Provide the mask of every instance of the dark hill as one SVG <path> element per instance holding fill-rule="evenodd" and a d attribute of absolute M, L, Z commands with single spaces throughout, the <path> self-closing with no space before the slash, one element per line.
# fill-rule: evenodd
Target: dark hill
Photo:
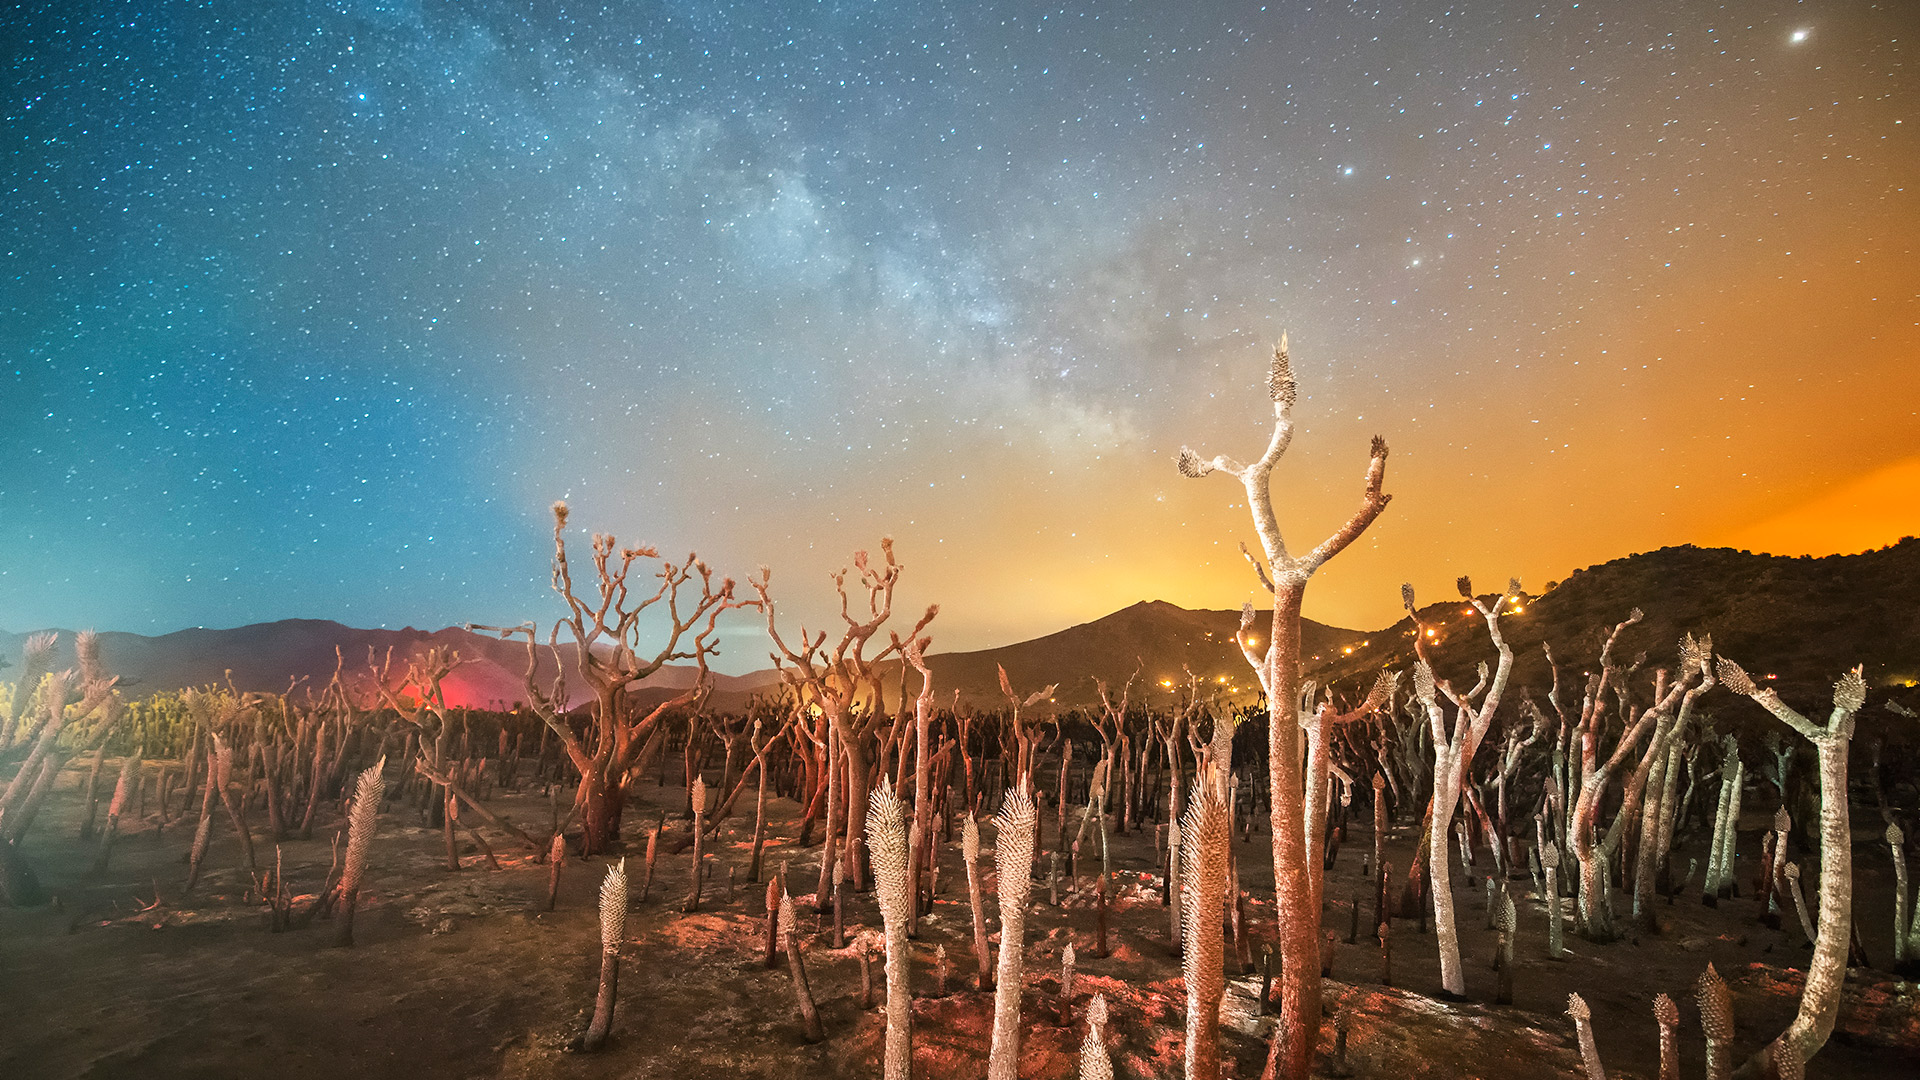
<path fill-rule="evenodd" d="M 1540 646 L 1547 641 L 1573 682 L 1567 692 L 1577 697 L 1581 675 L 1596 659 L 1604 634 L 1639 606 L 1645 619 L 1625 632 L 1618 648 L 1625 659 L 1645 650 L 1649 668 L 1671 663 L 1683 633 L 1712 634 L 1716 652 L 1737 660 L 1758 678 L 1770 674 L 1786 700 L 1805 711 L 1826 708 L 1832 682 L 1847 669 L 1863 662 L 1869 686 L 1905 690 L 1920 680 L 1920 542 L 1910 538 L 1874 552 L 1821 558 L 1771 556 L 1724 548 L 1671 547 L 1618 559 L 1573 573 L 1501 620 L 1502 631 L 1516 652 L 1515 684 L 1544 690 L 1551 680 Z M 1475 663 L 1494 656 L 1482 621 L 1459 599 L 1425 596 L 1421 616 L 1438 630 L 1434 655 L 1441 674 L 1470 685 Z M 1372 644 L 1330 665 L 1328 674 L 1354 683 L 1382 666 L 1403 667 L 1412 661 L 1411 622 L 1405 619 L 1372 635 Z M 1479 581 L 1478 590 L 1500 584 Z"/>

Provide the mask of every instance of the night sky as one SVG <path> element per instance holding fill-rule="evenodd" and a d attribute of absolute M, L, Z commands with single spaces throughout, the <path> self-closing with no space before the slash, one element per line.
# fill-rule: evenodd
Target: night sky
<path fill-rule="evenodd" d="M 1579 566 L 1671 543 L 1719 543 L 1789 553 L 1865 550 L 1920 531 L 1920 211 L 1912 3 L 935 4 L 61 3 L 7 10 L 0 202 L 0 629 L 85 626 L 152 633 L 301 616 L 396 627 L 548 619 L 549 503 L 570 499 L 576 540 L 595 530 L 702 556 L 736 578 L 769 563 L 788 616 L 828 624 L 826 572 L 891 533 L 905 567 L 901 606 L 940 602 L 936 649 L 980 648 L 1045 633 L 1143 599 L 1232 608 L 1258 590 L 1236 547 L 1252 533 L 1232 479 L 1182 480 L 1178 446 L 1247 457 L 1265 445 L 1267 351 L 1287 328 L 1301 384 L 1300 432 L 1275 484 L 1290 541 L 1315 544 L 1357 505 L 1370 435 L 1388 437 L 1390 509 L 1308 592 L 1308 616 L 1368 628 L 1395 617 L 1402 579 L 1440 596 L 1458 574 L 1539 588 Z M 765 663 L 752 617 L 739 618 L 721 670 Z"/>

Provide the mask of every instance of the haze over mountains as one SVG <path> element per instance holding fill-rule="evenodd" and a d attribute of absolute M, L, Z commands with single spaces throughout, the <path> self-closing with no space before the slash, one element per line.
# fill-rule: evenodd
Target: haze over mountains
<path fill-rule="evenodd" d="M 1870 687 L 1910 687 L 1920 680 L 1920 541 L 1909 539 L 1876 552 L 1812 559 L 1683 546 L 1634 555 L 1580 571 L 1525 601 L 1501 623 L 1516 656 L 1515 683 L 1544 690 L 1550 678 L 1539 643 L 1549 642 L 1566 671 L 1577 673 L 1597 655 L 1601 633 L 1639 606 L 1647 617 L 1622 636 L 1623 655 L 1647 652 L 1649 668 L 1669 663 L 1681 633 L 1711 633 L 1718 651 L 1775 682 L 1790 699 L 1816 705 L 1833 679 L 1854 663 L 1864 663 Z M 316 688 L 326 685 L 341 659 L 350 685 L 370 690 L 369 651 L 382 658 L 390 648 L 397 681 L 409 655 L 434 645 L 454 647 L 466 661 L 445 686 L 452 704 L 502 708 L 525 698 L 526 645 L 451 628 L 437 631 L 358 629 L 323 620 L 291 619 L 226 630 L 191 629 L 154 637 L 107 631 L 100 634 L 107 661 L 130 696 L 230 680 L 237 689 L 282 692 L 297 680 Z M 938 700 L 990 708 L 1002 703 L 997 672 L 1001 665 L 1021 695 L 1057 682 L 1054 704 L 1061 708 L 1098 702 L 1096 679 L 1108 682 L 1116 692 L 1137 669 L 1133 701 L 1165 704 L 1170 687 L 1192 674 L 1237 701 L 1253 697 L 1246 666 L 1231 639 L 1240 613 L 1189 609 L 1150 600 L 1047 636 L 994 649 L 930 656 Z M 1367 632 L 1305 623 L 1304 646 L 1310 670 L 1325 682 L 1357 687 L 1382 666 L 1403 668 L 1411 661 L 1411 622 Z M 1493 655 L 1483 624 L 1457 596 L 1421 596 L 1422 618 L 1435 630 L 1434 651 L 1441 674 L 1470 683 L 1475 662 Z M 743 676 L 716 675 L 712 707 L 735 710 L 778 681 L 768 669 Z M 648 680 L 643 696 L 659 699 L 691 684 L 694 669 L 675 666 Z M 0 681 L 17 672 L 27 632 L 0 632 Z M 587 689 L 563 640 L 569 698 L 579 704 Z M 553 680 L 553 656 L 543 646 L 537 653 L 542 687 Z M 72 664 L 73 633 L 62 630 L 55 663 Z M 1261 612 L 1254 629 L 1264 647 L 1270 614 Z M 1481 595 L 1493 594 L 1504 582 L 1474 582 Z M 900 689 L 894 676 L 886 681 L 890 700 Z M 918 676 L 908 676 L 907 693 L 918 693 Z"/>

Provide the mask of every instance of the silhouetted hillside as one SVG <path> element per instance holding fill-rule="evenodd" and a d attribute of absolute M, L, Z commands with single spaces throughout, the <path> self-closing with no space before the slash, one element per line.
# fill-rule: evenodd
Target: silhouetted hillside
<path fill-rule="evenodd" d="M 1805 710 L 1824 707 L 1832 681 L 1856 663 L 1865 663 L 1869 686 L 1905 688 L 1920 681 L 1920 541 L 1908 540 L 1879 551 L 1813 560 L 1682 546 L 1622 558 L 1577 572 L 1502 618 L 1502 629 L 1516 653 L 1515 685 L 1544 690 L 1551 680 L 1539 644 L 1551 643 L 1575 695 L 1606 631 L 1638 605 L 1647 617 L 1622 635 L 1621 657 L 1647 652 L 1649 668 L 1670 663 L 1682 633 L 1711 633 L 1717 652 L 1737 660 L 1758 678 L 1770 674 L 1787 699 Z M 469 661 L 447 683 L 450 701 L 479 708 L 522 700 L 525 646 L 459 630 L 359 630 L 324 620 L 286 620 L 228 630 L 193 629 L 155 637 L 103 632 L 106 659 L 133 695 L 230 680 L 242 690 L 284 691 L 293 677 L 321 687 L 332 675 L 338 646 L 353 678 L 365 681 L 368 649 L 393 649 L 397 672 L 409 655 L 434 645 L 451 646 Z M 930 656 L 937 699 L 945 706 L 958 689 L 963 702 L 984 709 L 1002 705 L 996 666 L 1004 665 L 1016 691 L 1024 694 L 1058 682 L 1057 707 L 1097 703 L 1096 677 L 1118 687 L 1141 665 L 1133 701 L 1166 704 L 1166 682 L 1182 683 L 1186 667 L 1212 685 L 1252 694 L 1248 670 L 1232 641 L 1238 611 L 1188 609 L 1150 600 L 1040 638 L 993 649 Z M 1384 666 L 1403 669 L 1412 661 L 1411 622 L 1366 633 L 1305 621 L 1303 649 L 1311 676 L 1353 688 Z M 1456 597 L 1423 596 L 1423 617 L 1436 631 L 1434 649 L 1440 674 L 1470 686 L 1476 662 L 1493 656 L 1481 619 Z M 778 681 L 770 670 L 737 677 L 717 676 L 712 707 L 734 711 Z M 690 684 L 694 669 L 679 666 L 659 672 L 639 697 L 648 704 Z M 18 668 L 24 635 L 0 632 L 0 657 Z M 586 687 L 563 644 L 572 702 L 584 701 Z M 72 633 L 62 631 L 57 664 L 72 665 Z M 1264 645 L 1271 613 L 1261 612 L 1254 628 Z M 888 706 L 897 703 L 898 674 L 886 678 Z M 542 686 L 552 677 L 551 659 L 542 647 Z M 908 694 L 918 693 L 918 675 L 908 675 Z"/>
<path fill-rule="evenodd" d="M 1805 710 L 1825 709 L 1833 681 L 1848 668 L 1864 662 L 1869 687 L 1905 689 L 1920 680 L 1920 541 L 1910 539 L 1876 552 L 1818 558 L 1760 555 L 1724 548 L 1672 547 L 1630 556 L 1578 571 L 1501 619 L 1502 632 L 1516 652 L 1515 683 L 1544 690 L 1551 680 L 1540 646 L 1549 643 L 1571 681 L 1566 691 L 1577 698 L 1582 674 L 1596 660 L 1604 634 L 1639 606 L 1645 619 L 1623 633 L 1618 649 L 1623 659 L 1645 650 L 1649 668 L 1672 663 L 1678 641 L 1685 632 L 1712 634 L 1716 653 L 1735 659 L 1758 678 L 1769 675 L 1788 701 Z M 1471 685 L 1474 664 L 1494 656 L 1482 620 L 1456 597 L 1422 596 L 1422 618 L 1438 630 L 1434 654 L 1441 674 Z M 1354 682 L 1383 666 L 1404 667 L 1412 661 L 1411 622 L 1405 619 L 1372 635 L 1372 645 L 1333 663 L 1328 673 Z M 1504 583 L 1483 580 L 1474 584 L 1481 591 Z"/>

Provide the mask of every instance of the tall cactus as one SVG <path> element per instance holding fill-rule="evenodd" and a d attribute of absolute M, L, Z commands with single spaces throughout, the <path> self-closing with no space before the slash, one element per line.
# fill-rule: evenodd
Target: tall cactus
<path fill-rule="evenodd" d="M 338 886 L 341 906 L 335 945 L 344 947 L 353 945 L 353 921 L 369 848 L 378 823 L 378 810 L 384 795 L 384 773 L 385 756 L 359 775 L 349 815 L 348 841 L 341 880 Z M 203 807 L 203 830 L 205 824 Z"/>
<path fill-rule="evenodd" d="M 1896 822 L 1889 821 L 1884 837 L 1890 846 L 1895 875 L 1893 946 L 1893 962 L 1897 966 L 1903 963 L 1907 956 L 1908 921 L 1907 916 L 1908 890 L 1908 871 L 1905 854 L 1903 832 Z"/>
<path fill-rule="evenodd" d="M 609 1032 L 616 999 L 619 963 L 619 950 L 623 939 L 627 904 L 627 878 L 624 858 L 609 870 L 602 884 L 600 898 L 601 948 L 602 962 L 594 1013 L 589 1027 L 582 1041 L 582 1049 L 594 1052 L 602 1047 Z"/>
<path fill-rule="evenodd" d="M 1184 930 L 1183 969 L 1187 991 L 1186 1080 L 1216 1080 L 1220 1071 L 1220 1008 L 1224 993 L 1224 949 L 1222 917 L 1226 880 L 1226 865 L 1231 828 L 1229 815 L 1217 783 L 1209 779 L 1199 784 L 1181 828 L 1189 868 L 1183 898 Z"/>
<path fill-rule="evenodd" d="M 1590 1007 L 1578 993 L 1571 993 L 1569 997 L 1569 1002 L 1566 1013 L 1574 1021 L 1585 1072 L 1588 1080 L 1606 1080 L 1606 1075 L 1598 1054 L 1592 1030 Z"/>
<path fill-rule="evenodd" d="M 1545 900 L 1547 916 L 1547 945 L 1549 958 L 1559 960 L 1563 952 L 1563 932 L 1559 887 L 1557 873 L 1560 862 L 1560 852 L 1557 847 L 1550 844 L 1541 849 L 1540 856 L 1545 876 Z"/>
<path fill-rule="evenodd" d="M 884 1056 L 884 1080 L 909 1080 L 912 1056 L 912 1017 L 907 928 L 913 905 L 909 863 L 911 855 L 903 807 L 888 778 L 870 794 L 866 828 L 868 849 L 876 882 L 877 898 L 885 928 L 887 1023 Z"/>
<path fill-rule="evenodd" d="M 998 829 L 995 854 L 1001 917 L 1001 942 L 987 1080 L 1016 1080 L 1020 1050 L 1020 999 L 1023 975 L 1023 950 L 1026 910 L 1031 894 L 1031 873 L 1038 813 L 1023 779 L 1020 787 L 1010 791 L 997 819 Z"/>
<path fill-rule="evenodd" d="M 1765 1067 L 1776 1045 L 1790 1045 L 1805 1061 L 1823 1048 L 1837 1020 L 1851 937 L 1852 851 L 1847 785 L 1848 751 L 1856 714 L 1864 706 L 1867 692 L 1861 667 L 1856 667 L 1835 683 L 1829 719 L 1820 726 L 1785 704 L 1775 690 L 1758 688 L 1740 666 L 1722 657 L 1720 663 L 1721 683 L 1751 698 L 1815 745 L 1821 785 L 1820 835 L 1821 855 L 1817 938 L 1796 1017 L 1779 1043 L 1762 1048 L 1755 1056 L 1755 1064 Z"/>
<path fill-rule="evenodd" d="M 964 816 L 962 850 L 967 876 L 972 923 L 976 966 L 976 990 L 984 992 L 994 986 L 991 954 L 986 926 L 980 867 L 980 838 L 978 825 L 970 811 Z"/>
<path fill-rule="evenodd" d="M 1679 1069 L 1677 1045 L 1677 1027 L 1679 1019 L 1678 1008 L 1669 996 L 1663 992 L 1654 997 L 1653 1011 L 1660 1028 L 1660 1080 L 1679 1080 Z"/>
<path fill-rule="evenodd" d="M 1710 962 L 1696 985 L 1695 996 L 1706 1041 L 1706 1080 L 1729 1080 L 1732 1072 L 1731 1045 L 1734 1029 L 1731 992 Z"/>

